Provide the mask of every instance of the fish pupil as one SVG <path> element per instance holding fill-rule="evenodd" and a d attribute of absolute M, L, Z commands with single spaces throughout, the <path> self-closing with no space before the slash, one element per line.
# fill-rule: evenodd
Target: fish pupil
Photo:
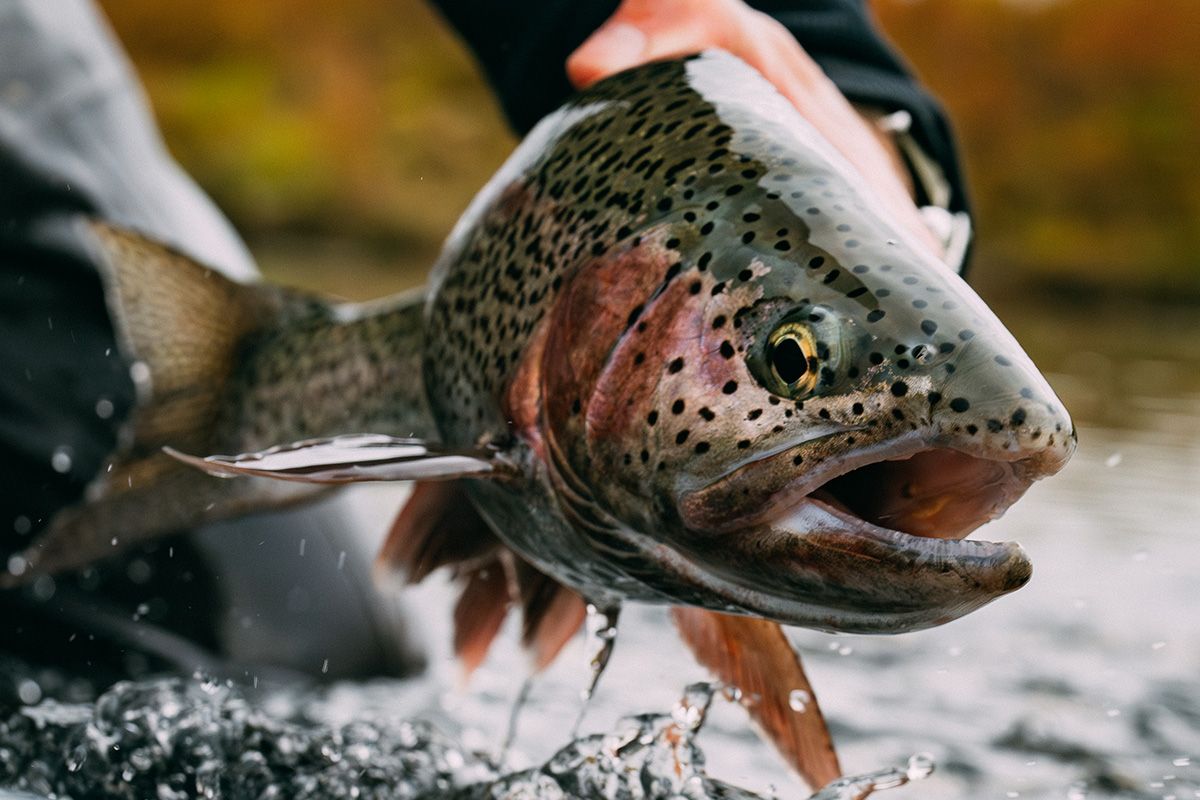
<path fill-rule="evenodd" d="M 804 350 L 796 338 L 788 336 L 777 342 L 772 350 L 771 357 L 772 365 L 780 380 L 787 384 L 793 384 L 802 378 L 808 371 L 808 360 Z"/>

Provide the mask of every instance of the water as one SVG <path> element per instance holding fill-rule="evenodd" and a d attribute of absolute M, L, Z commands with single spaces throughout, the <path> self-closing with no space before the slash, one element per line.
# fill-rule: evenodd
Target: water
<path fill-rule="evenodd" d="M 1200 798 L 1200 545 L 1200 315 L 1166 310 L 1150 314 L 1042 309 L 1009 320 L 1080 422 L 1080 452 L 1064 473 L 1033 488 L 1025 499 L 980 535 L 1022 541 L 1036 565 L 1033 581 L 1018 593 L 940 629 L 895 637 L 832 636 L 805 631 L 792 632 L 852 780 L 816 796 L 846 800 L 888 785 L 884 800 L 1011 798 L 1070 800 Z M 503 747 L 513 703 L 527 678 L 514 619 L 466 691 L 458 689 L 448 650 L 451 593 L 435 581 L 412 593 L 432 653 L 430 675 L 418 681 L 339 684 L 327 689 L 235 688 L 211 681 L 141 682 L 95 702 L 87 687 L 0 661 L 1 696 L 39 705 L 0 718 L 0 781 L 38 795 L 105 785 L 120 797 L 241 796 L 229 788 L 234 777 L 268 797 L 343 796 L 576 797 L 810 797 L 753 732 L 732 688 L 713 696 L 705 675 L 678 641 L 662 609 L 624 607 L 608 667 L 592 696 L 578 738 L 571 740 L 598 639 L 577 638 L 547 672 L 528 685 L 527 702 L 510 748 Z M 362 525 L 381 536 L 401 498 L 394 487 L 357 488 Z M 797 695 L 791 707 L 804 714 L 812 698 Z"/>

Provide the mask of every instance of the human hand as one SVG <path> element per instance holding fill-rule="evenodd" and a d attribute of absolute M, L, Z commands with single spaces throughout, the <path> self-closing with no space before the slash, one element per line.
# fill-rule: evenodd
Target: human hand
<path fill-rule="evenodd" d="M 924 224 L 912 198 L 910 176 L 891 137 L 880 130 L 867 114 L 855 109 L 782 24 L 738 0 L 623 0 L 615 14 L 569 57 L 566 65 L 569 80 L 580 89 L 612 74 L 645 62 L 697 52 L 709 48 L 720 48 L 736 55 L 763 74 L 799 111 L 864 176 L 899 226 L 940 258 L 943 254 L 942 245 Z"/>

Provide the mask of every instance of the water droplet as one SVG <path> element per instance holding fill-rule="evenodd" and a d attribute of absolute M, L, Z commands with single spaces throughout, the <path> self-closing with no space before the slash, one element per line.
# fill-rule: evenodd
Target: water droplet
<path fill-rule="evenodd" d="M 327 674 L 329 666 L 329 661 L 327 657 L 323 662 L 321 670 L 322 674 Z"/>
<path fill-rule="evenodd" d="M 933 756 L 928 753 L 919 753 L 910 757 L 907 763 L 906 770 L 906 775 L 909 780 L 921 780 L 929 777 L 934 771 L 936 766 L 936 762 Z"/>
<path fill-rule="evenodd" d="M 1066 794 L 1067 800 L 1085 800 L 1087 796 L 1087 784 L 1082 781 L 1077 781 L 1068 786 Z"/>
<path fill-rule="evenodd" d="M 56 591 L 56 584 L 54 578 L 48 575 L 40 575 L 35 580 L 33 584 L 32 591 L 35 598 L 41 602 L 45 602 L 51 599 L 54 595 Z"/>
<path fill-rule="evenodd" d="M 138 390 L 144 390 L 144 387 L 149 383 L 151 376 L 151 371 L 149 367 L 145 362 L 140 361 L 136 361 L 129 367 L 130 376 Z"/>
<path fill-rule="evenodd" d="M 18 684 L 17 691 L 18 697 L 23 704 L 28 705 L 35 705 L 42 699 L 42 691 L 40 685 L 32 679 L 24 679 Z"/>
<path fill-rule="evenodd" d="M 97 400 L 95 407 L 95 412 L 98 418 L 106 420 L 111 418 L 114 412 L 114 405 L 110 399 L 102 397 Z"/>
<path fill-rule="evenodd" d="M 720 684 L 707 682 L 692 683 L 686 687 L 682 696 L 672 711 L 672 718 L 675 723 L 689 733 L 694 733 L 701 728 L 716 691 L 720 688 Z"/>
<path fill-rule="evenodd" d="M 337 568 L 339 571 L 344 569 L 346 558 L 346 551 L 343 550 L 339 552 L 337 563 Z"/>
<path fill-rule="evenodd" d="M 854 651 L 853 647 L 849 645 L 844 645 L 839 647 L 837 651 L 840 656 L 847 656 L 851 655 Z"/>
<path fill-rule="evenodd" d="M 613 651 L 620 608 L 618 605 L 603 609 L 588 602 L 585 623 L 585 645 L 591 676 L 587 687 L 581 691 L 580 697 L 583 703 L 572 730 L 573 735 L 577 732 L 587 711 L 590 700 L 607 665 Z"/>
<path fill-rule="evenodd" d="M 1157 641 L 1151 644 L 1151 650 L 1160 650 L 1166 647 L 1167 643 L 1164 641 Z"/>
<path fill-rule="evenodd" d="M 71 449 L 67 446 L 63 445 L 56 448 L 52 454 L 51 459 L 51 466 L 54 471 L 60 474 L 66 474 L 71 470 L 72 464 L 72 460 Z"/>
<path fill-rule="evenodd" d="M 7 566 L 8 572 L 14 576 L 19 576 L 23 574 L 27 567 L 27 562 L 20 554 L 14 554 L 8 558 Z"/>
<path fill-rule="evenodd" d="M 306 545 L 306 538 L 301 538 L 299 542 L 299 556 L 302 557 L 305 555 Z"/>
<path fill-rule="evenodd" d="M 1107 457 L 1105 461 L 1105 466 L 1109 468 L 1114 468 L 1120 465 L 1123 459 L 1123 455 L 1119 452 L 1115 452 Z"/>
<path fill-rule="evenodd" d="M 788 699 L 789 707 L 794 711 L 798 713 L 803 713 L 807 710 L 808 706 L 811 701 L 811 696 L 809 692 L 803 689 L 793 689 L 789 694 Z"/>
<path fill-rule="evenodd" d="M 21 515 L 15 518 L 13 522 L 13 528 L 14 532 L 20 535 L 28 534 L 32 526 L 31 520 L 27 516 Z"/>

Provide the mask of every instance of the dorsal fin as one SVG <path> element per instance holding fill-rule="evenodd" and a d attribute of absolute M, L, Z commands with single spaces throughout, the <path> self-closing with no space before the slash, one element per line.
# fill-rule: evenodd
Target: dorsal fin
<path fill-rule="evenodd" d="M 813 789 L 819 789 L 842 774 L 828 729 L 798 655 L 777 623 L 751 617 L 728 615 L 693 607 L 672 607 L 672 615 L 683 638 L 700 662 L 724 682 L 741 689 L 748 713 L 787 761 Z"/>

